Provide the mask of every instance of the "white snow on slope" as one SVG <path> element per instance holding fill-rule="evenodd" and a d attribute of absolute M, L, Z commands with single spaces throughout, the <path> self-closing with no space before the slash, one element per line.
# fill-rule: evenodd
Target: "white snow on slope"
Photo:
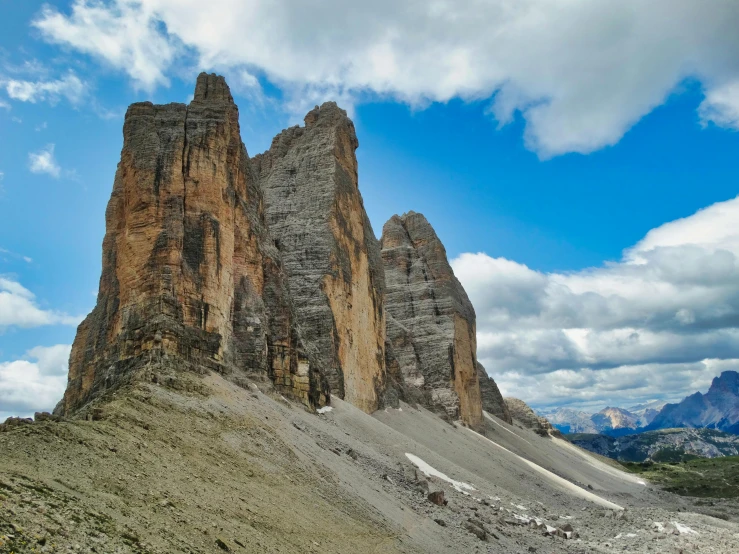
<path fill-rule="evenodd" d="M 428 477 L 436 477 L 449 483 L 459 492 L 466 494 L 469 494 L 465 491 L 472 491 L 476 490 L 472 485 L 459 481 L 454 480 L 443 473 L 437 470 L 418 457 L 409 453 L 405 453 L 406 457 L 423 473 Z"/>
<path fill-rule="evenodd" d="M 333 410 L 333 408 L 329 406 L 325 406 L 316 410 L 318 414 L 325 414 Z"/>
<path fill-rule="evenodd" d="M 609 465 L 594 457 L 568 441 L 557 437 L 551 437 L 556 443 L 564 448 L 577 454 L 585 460 L 592 466 L 611 475 L 627 481 L 634 482 L 646 486 L 646 483 L 642 480 L 634 476 Z"/>
<path fill-rule="evenodd" d="M 580 497 L 610 509 L 617 510 L 623 510 L 624 508 L 616 504 L 606 500 L 577 486 L 563 478 L 528 460 L 514 453 L 502 446 L 482 435 L 470 429 L 467 430 L 473 434 L 503 450 L 514 456 L 548 479 L 548 481 Z"/>
<path fill-rule="evenodd" d="M 680 534 L 693 534 L 698 535 L 698 533 L 689 527 L 680 523 L 676 521 L 672 521 L 673 524 Z"/>

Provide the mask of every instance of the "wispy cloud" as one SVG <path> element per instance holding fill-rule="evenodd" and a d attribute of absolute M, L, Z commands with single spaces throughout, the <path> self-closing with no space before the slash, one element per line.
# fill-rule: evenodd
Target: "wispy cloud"
<path fill-rule="evenodd" d="M 66 98 L 71 104 L 76 105 L 80 104 L 87 94 L 87 85 L 73 73 L 69 73 L 58 80 L 34 81 L 11 79 L 0 81 L 11 99 L 23 102 L 35 103 L 47 101 L 53 104 L 58 102 L 62 98 Z"/>
<path fill-rule="evenodd" d="M 721 127 L 735 130 L 739 130 L 739 79 L 708 91 L 704 100 L 699 107 L 699 114 L 703 127 L 711 123 Z"/>
<path fill-rule="evenodd" d="M 55 144 L 48 144 L 47 146 L 36 152 L 32 152 L 28 154 L 29 168 L 32 173 L 41 174 L 47 174 L 55 178 L 59 178 L 62 171 L 54 156 Z"/>
<path fill-rule="evenodd" d="M 31 257 L 16 253 L 12 251 L 2 247 L 0 247 L 0 254 L 4 255 L 12 259 L 21 259 L 27 263 L 31 263 L 34 261 Z M 6 257 L 6 261 L 8 261 L 7 259 Z"/>

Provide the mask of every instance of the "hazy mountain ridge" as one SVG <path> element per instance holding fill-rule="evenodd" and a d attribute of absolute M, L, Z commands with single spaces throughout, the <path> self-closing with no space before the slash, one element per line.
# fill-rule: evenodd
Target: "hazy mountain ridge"
<path fill-rule="evenodd" d="M 739 437 L 713 429 L 665 429 L 639 433 L 620 437 L 612 437 L 601 434 L 570 434 L 566 438 L 574 444 L 592 452 L 624 462 L 642 462 L 646 461 L 665 462 L 677 462 L 698 457 L 707 458 L 739 455 Z"/>
<path fill-rule="evenodd" d="M 698 392 L 687 397 L 678 404 L 667 404 L 646 428 L 650 430 L 677 427 L 704 428 L 717 429 L 730 433 L 739 434 L 739 374 L 735 371 L 725 371 L 718 377 L 714 378 L 708 392 L 704 394 Z"/>
<path fill-rule="evenodd" d="M 636 405 L 626 409 L 618 407 L 607 407 L 599 412 L 593 414 L 568 408 L 560 408 L 550 412 L 539 412 L 551 422 L 554 427 L 565 433 L 589 433 L 613 435 L 621 436 L 626 433 L 637 432 L 648 425 L 656 416 L 664 403 L 658 400 L 654 400 L 646 403 Z"/>
<path fill-rule="evenodd" d="M 683 428 L 698 428 L 715 429 L 729 433 L 739 434 L 739 374 L 735 371 L 724 371 L 721 375 L 713 379 L 711 386 L 705 394 L 697 392 L 674 404 L 667 404 L 657 400 L 635 405 L 630 408 L 607 407 L 597 413 L 593 414 L 568 408 L 560 408 L 549 411 L 540 411 L 540 415 L 544 416 L 558 429 L 564 433 L 589 433 L 618 436 L 662 429 Z"/>

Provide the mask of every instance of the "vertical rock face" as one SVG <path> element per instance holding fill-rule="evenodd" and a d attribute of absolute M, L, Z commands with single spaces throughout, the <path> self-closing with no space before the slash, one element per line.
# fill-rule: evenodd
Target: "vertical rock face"
<path fill-rule="evenodd" d="M 422 403 L 437 412 L 455 419 L 459 418 L 472 427 L 479 428 L 482 423 L 482 408 L 476 356 L 475 315 L 474 310 L 462 286 L 456 278 L 448 262 L 445 249 L 431 226 L 423 215 L 410 212 L 401 216 L 394 216 L 385 224 L 381 241 L 383 266 L 385 270 L 388 364 L 389 375 L 395 375 L 406 399 Z"/>
<path fill-rule="evenodd" d="M 123 149 L 106 215 L 106 233 L 103 244 L 103 268 L 96 307 L 80 326 L 72 348 L 68 388 L 56 412 L 68 413 L 102 392 L 118 385 L 142 368 L 174 366 L 269 375 L 282 390 L 314 405 L 325 402 L 327 389 L 318 367 L 309 363 L 310 353 L 303 349 L 290 300 L 286 292 L 279 255 L 265 228 L 262 193 L 239 133 L 238 110 L 222 77 L 200 74 L 192 103 L 160 105 L 133 103 L 125 116 Z"/>
<path fill-rule="evenodd" d="M 305 127 L 291 127 L 274 138 L 270 150 L 254 158 L 265 197 L 268 226 L 283 261 L 291 296 L 296 306 L 304 343 L 316 356 L 315 363 L 323 368 L 332 392 L 368 412 L 379 407 L 385 376 L 385 316 L 383 310 L 384 279 L 379 246 L 365 212 L 359 188 L 355 152 L 358 145 L 353 123 L 335 103 L 328 102 L 310 112 L 305 119 Z"/>
<path fill-rule="evenodd" d="M 511 415 L 507 405 L 494 380 L 490 377 L 482 364 L 477 362 L 477 370 L 480 387 L 482 407 L 486 412 L 497 417 L 510 424 L 512 423 Z"/>

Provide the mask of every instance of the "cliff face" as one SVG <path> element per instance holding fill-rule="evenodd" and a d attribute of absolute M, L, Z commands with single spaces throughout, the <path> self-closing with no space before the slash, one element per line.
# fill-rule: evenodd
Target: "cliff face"
<path fill-rule="evenodd" d="M 511 424 L 512 420 L 510 412 L 495 381 L 490 377 L 482 364 L 477 362 L 477 371 L 481 395 L 482 409 L 491 414 Z"/>
<path fill-rule="evenodd" d="M 242 372 L 270 376 L 281 390 L 315 406 L 326 402 L 327 385 L 303 349 L 284 282 L 279 255 L 265 229 L 262 192 L 239 134 L 238 110 L 222 77 L 200 74 L 192 103 L 160 105 L 133 103 L 125 116 L 123 149 L 106 215 L 106 233 L 103 244 L 103 268 L 96 307 L 80 326 L 71 352 L 68 388 L 56 411 L 63 414 L 74 410 L 93 397 L 124 382 L 139 370 L 153 372 L 153 379 L 164 378 L 168 368 L 213 369 L 223 373 Z"/>
<path fill-rule="evenodd" d="M 475 314 L 467 295 L 449 265 L 444 247 L 431 226 L 423 215 L 410 212 L 401 216 L 393 216 L 384 226 L 381 242 L 386 284 L 387 337 L 389 356 L 388 365 L 390 374 L 394 374 L 406 399 L 424 404 L 434 411 L 455 419 L 459 418 L 472 427 L 479 428 L 482 423 L 482 409 L 476 357 Z"/>
<path fill-rule="evenodd" d="M 268 225 L 283 261 L 291 296 L 298 309 L 298 318 L 304 342 L 315 354 L 317 363 L 324 369 L 332 392 L 368 412 L 378 409 L 385 384 L 385 315 L 383 310 L 384 278 L 379 246 L 364 209 L 359 189 L 355 151 L 358 145 L 353 123 L 335 103 L 328 102 L 310 112 L 305 119 L 305 127 L 291 127 L 275 137 L 269 150 L 254 158 L 264 192 Z"/>

